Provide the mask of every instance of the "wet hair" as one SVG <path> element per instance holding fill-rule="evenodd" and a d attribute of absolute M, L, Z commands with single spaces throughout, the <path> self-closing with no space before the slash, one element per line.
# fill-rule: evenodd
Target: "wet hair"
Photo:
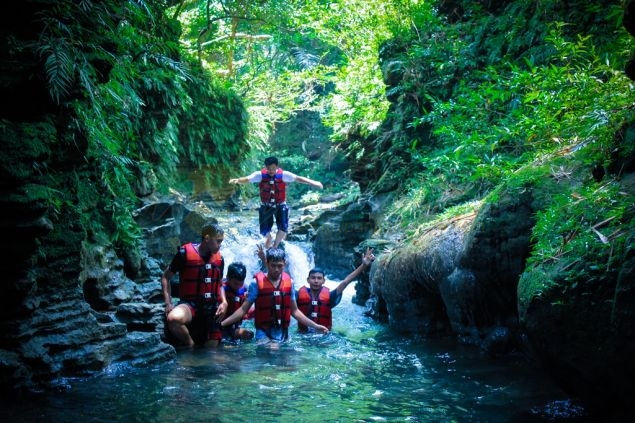
<path fill-rule="evenodd" d="M 282 261 L 286 261 L 286 254 L 284 250 L 280 248 L 271 248 L 266 251 L 266 262 Z"/>
<path fill-rule="evenodd" d="M 213 237 L 217 235 L 224 235 L 224 231 L 220 225 L 216 222 L 215 221 L 211 221 L 204 224 L 201 230 L 201 232 L 203 239 L 207 234 L 208 236 Z"/>
<path fill-rule="evenodd" d="M 275 164 L 276 166 L 278 165 L 278 161 L 277 157 L 273 156 L 269 157 L 267 157 L 264 161 L 265 167 L 267 167 L 270 165 Z"/>
<path fill-rule="evenodd" d="M 314 274 L 318 273 L 322 274 L 322 277 L 325 277 L 325 273 L 322 268 L 316 267 L 310 270 L 308 275 L 309 277 Z"/>
<path fill-rule="evenodd" d="M 234 279 L 244 281 L 246 276 L 246 266 L 241 262 L 233 262 L 228 266 L 227 275 L 227 279 Z"/>

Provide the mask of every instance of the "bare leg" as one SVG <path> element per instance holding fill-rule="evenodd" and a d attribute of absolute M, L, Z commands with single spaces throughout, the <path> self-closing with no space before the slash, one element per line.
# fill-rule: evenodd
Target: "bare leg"
<path fill-rule="evenodd" d="M 266 236 L 265 243 L 265 250 L 269 249 L 271 245 L 272 240 L 272 236 L 270 231 Z"/>
<path fill-rule="evenodd" d="M 279 230 L 278 230 L 276 234 L 276 238 L 273 246 L 274 248 L 278 248 L 279 244 L 284 240 L 286 236 L 286 232 Z"/>
<path fill-rule="evenodd" d="M 173 335 L 186 346 L 191 347 L 195 344 L 191 337 L 188 329 L 185 325 L 192 321 L 192 316 L 189 307 L 183 304 L 177 306 L 168 314 L 167 319 L 168 328 Z"/>

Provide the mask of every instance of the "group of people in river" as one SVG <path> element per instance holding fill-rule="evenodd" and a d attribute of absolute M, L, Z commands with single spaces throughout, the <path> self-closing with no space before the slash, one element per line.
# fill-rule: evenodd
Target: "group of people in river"
<path fill-rule="evenodd" d="M 297 290 L 291 277 L 285 270 L 287 263 L 286 251 L 279 246 L 288 231 L 289 208 L 286 203 L 286 184 L 295 181 L 321 188 L 323 184 L 278 168 L 278 158 L 270 157 L 265 160 L 265 168 L 250 175 L 230 180 L 231 184 L 252 182 L 259 184 L 261 204 L 259 211 L 260 234 L 265 238 L 264 246 L 259 246 L 257 253 L 264 265 L 264 269 L 255 273 L 250 284 L 245 286 L 247 267 L 240 261 L 230 263 L 224 278 L 225 263 L 220 248 L 224 238 L 224 229 L 216 222 L 206 223 L 201 230 L 201 239 L 199 243 L 190 242 L 180 246 L 161 278 L 168 331 L 181 346 L 192 347 L 196 345 L 217 346 L 224 340 L 250 340 L 255 337 L 256 343 L 276 346 L 288 340 L 291 316 L 296 319 L 299 333 L 313 332 L 327 334 L 332 328 L 332 309 L 340 303 L 345 288 L 363 272 L 375 259 L 372 249 L 368 248 L 363 255 L 361 264 L 332 290 L 325 287 L 325 271 L 319 268 L 310 269 L 307 279 L 307 285 Z M 179 279 L 179 303 L 174 306 L 170 282 L 178 274 Z M 255 333 L 242 326 L 244 320 L 254 318 Z M 275 216 L 277 233 L 272 245 L 272 229 Z"/>

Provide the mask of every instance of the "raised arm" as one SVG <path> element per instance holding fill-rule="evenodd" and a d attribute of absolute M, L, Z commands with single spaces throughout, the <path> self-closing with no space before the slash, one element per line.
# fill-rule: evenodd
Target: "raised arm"
<path fill-rule="evenodd" d="M 372 264 L 375 258 L 372 248 L 368 247 L 362 259 L 362 263 L 352 272 L 343 280 L 339 284 L 336 289 L 338 295 L 341 295 L 344 290 L 352 281 L 356 279 L 359 274 Z"/>

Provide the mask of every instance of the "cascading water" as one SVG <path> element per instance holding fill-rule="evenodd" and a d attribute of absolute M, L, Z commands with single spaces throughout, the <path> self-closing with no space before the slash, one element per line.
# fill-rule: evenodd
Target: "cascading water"
<path fill-rule="evenodd" d="M 225 263 L 227 267 L 232 261 L 241 261 L 247 267 L 247 275 L 252 275 L 261 269 L 261 265 L 256 253 L 259 244 L 262 245 L 262 240 L 237 236 L 226 236 L 226 240 L 221 250 L 225 258 Z M 287 271 L 293 279 L 297 288 L 303 284 L 313 263 L 313 261 L 310 251 L 309 246 L 290 242 L 284 242 L 281 246 L 285 251 L 287 255 Z M 249 278 L 245 282 L 247 283 L 251 282 Z"/>

